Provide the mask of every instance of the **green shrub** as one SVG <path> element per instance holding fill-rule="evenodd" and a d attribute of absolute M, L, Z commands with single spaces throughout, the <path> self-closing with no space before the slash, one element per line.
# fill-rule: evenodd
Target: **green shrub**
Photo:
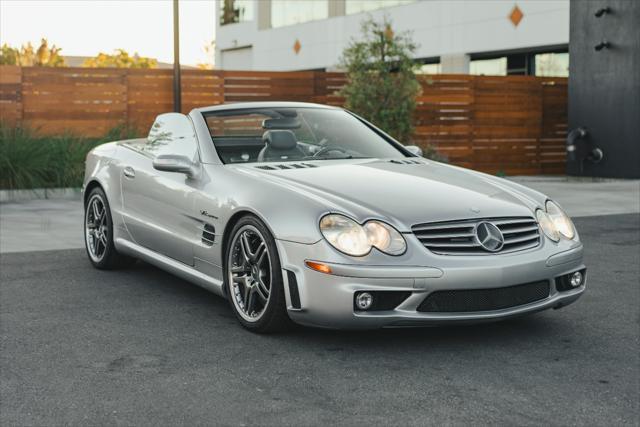
<path fill-rule="evenodd" d="M 79 187 L 83 184 L 84 164 L 87 153 L 96 146 L 111 141 L 128 138 L 135 136 L 132 131 L 120 126 L 111 130 L 103 138 L 82 138 L 69 133 L 59 136 L 47 137 L 39 136 L 28 128 L 0 125 L 0 189 L 21 189 L 44 188 Z"/>
<path fill-rule="evenodd" d="M 413 116 L 416 106 L 416 97 L 421 93 L 421 87 L 415 75 L 416 64 L 413 58 L 416 46 L 408 33 L 395 34 L 387 17 L 379 22 L 370 18 L 363 22 L 361 39 L 352 41 L 343 53 L 341 65 L 346 71 L 348 81 L 341 93 L 345 98 L 345 107 L 379 127 L 404 144 L 409 144 L 413 133 Z"/>
<path fill-rule="evenodd" d="M 36 139 L 29 130 L 20 128 L 12 129 L 2 125 L 0 129 L 0 188 L 7 189 L 34 188 L 39 186 L 46 180 L 50 170 L 49 153 L 46 146 Z"/>

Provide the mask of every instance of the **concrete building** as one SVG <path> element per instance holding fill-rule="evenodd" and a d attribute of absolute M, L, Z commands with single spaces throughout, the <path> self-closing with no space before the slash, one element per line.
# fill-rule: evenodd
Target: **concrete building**
<path fill-rule="evenodd" d="M 423 71 L 431 73 L 465 73 L 495 75 L 515 74 L 568 76 L 569 0 L 492 0 L 486 1 L 464 0 L 453 1 L 435 0 L 217 0 L 216 17 L 216 69 L 231 69 L 285 71 L 292 70 L 336 70 L 342 52 L 350 40 L 359 37 L 361 22 L 370 15 L 375 19 L 390 18 L 394 32 L 411 31 L 417 45 L 416 60 L 424 64 Z"/>

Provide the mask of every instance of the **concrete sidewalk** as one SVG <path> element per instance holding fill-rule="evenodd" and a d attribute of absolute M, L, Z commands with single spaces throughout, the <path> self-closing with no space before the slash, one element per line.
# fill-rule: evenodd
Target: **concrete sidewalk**
<path fill-rule="evenodd" d="M 576 178 L 558 177 L 544 177 L 532 176 L 530 177 L 510 177 L 509 179 L 541 192 L 561 204 L 571 217 L 597 216 L 602 215 L 634 213 L 640 212 L 640 180 L 585 180 Z"/>
<path fill-rule="evenodd" d="M 30 251 L 68 249 L 84 247 L 82 230 L 83 212 L 81 200 L 60 200 L 34 200 L 12 203 L 0 203 L 0 253 L 13 252 L 26 252 Z"/>
<path fill-rule="evenodd" d="M 33 200 L 21 202 L 0 204 L 0 253 L 79 248 L 83 247 L 82 224 L 83 209 L 80 200 Z M 570 216 L 577 217 L 632 213 L 640 213 L 640 180 L 622 181 L 589 181 L 570 179 L 563 177 L 515 177 L 510 179 L 542 192 L 560 203 Z"/>

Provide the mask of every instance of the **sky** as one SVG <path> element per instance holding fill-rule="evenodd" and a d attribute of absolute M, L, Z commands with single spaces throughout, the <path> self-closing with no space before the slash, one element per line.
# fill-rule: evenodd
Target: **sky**
<path fill-rule="evenodd" d="M 43 37 L 62 49 L 62 55 L 85 56 L 95 56 L 100 52 L 111 53 L 114 49 L 123 48 L 132 54 L 137 51 L 139 55 L 155 58 L 159 61 L 173 63 L 172 0 L 0 0 L 0 43 L 16 47 L 31 41 L 36 47 Z M 215 0 L 180 0 L 180 60 L 182 64 L 191 65 L 207 62 L 204 46 L 215 38 Z"/>

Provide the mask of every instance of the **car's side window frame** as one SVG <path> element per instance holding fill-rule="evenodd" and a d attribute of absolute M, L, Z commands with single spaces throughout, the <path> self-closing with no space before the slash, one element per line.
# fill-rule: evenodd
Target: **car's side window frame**
<path fill-rule="evenodd" d="M 199 141 L 193 121 L 190 116 L 180 113 L 168 113 L 171 114 L 178 114 L 187 119 L 191 130 L 195 148 L 192 155 L 188 156 L 191 161 L 201 163 L 201 150 Z M 153 128 L 161 115 L 155 119 L 148 135 L 145 139 L 145 143 L 139 147 L 137 146 L 127 145 L 131 148 L 143 155 L 153 160 L 159 155 L 166 154 L 180 154 L 175 152 L 155 153 L 151 150 L 145 149 L 150 143 L 150 135 Z"/>
<path fill-rule="evenodd" d="M 261 138 L 264 131 L 262 127 L 260 135 L 213 135 L 211 125 L 207 119 L 210 117 L 237 117 L 248 116 L 261 113 L 256 112 L 254 108 L 239 108 L 226 111 L 202 113 L 202 116 L 211 140 L 213 148 L 222 165 L 229 164 L 234 164 L 234 162 L 225 161 L 225 157 L 222 153 L 219 145 L 216 143 L 216 139 L 231 138 L 237 137 L 238 138 Z M 260 121 L 270 118 L 266 115 L 262 114 L 264 117 L 260 119 Z"/>

